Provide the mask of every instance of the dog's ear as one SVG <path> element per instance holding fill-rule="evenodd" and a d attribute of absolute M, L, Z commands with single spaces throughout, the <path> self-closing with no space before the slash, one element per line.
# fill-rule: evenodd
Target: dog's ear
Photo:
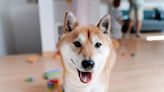
<path fill-rule="evenodd" d="M 97 25 L 97 26 L 104 34 L 108 34 L 109 35 L 110 34 L 111 26 L 111 16 L 109 15 L 105 15 L 99 22 Z"/>
<path fill-rule="evenodd" d="M 73 31 L 75 27 L 76 28 L 78 25 L 78 23 L 76 18 L 75 17 L 72 12 L 66 12 L 64 22 L 64 33 Z"/>

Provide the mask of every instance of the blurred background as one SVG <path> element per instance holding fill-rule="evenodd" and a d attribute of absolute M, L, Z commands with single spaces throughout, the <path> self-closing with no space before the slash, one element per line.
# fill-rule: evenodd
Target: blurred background
<path fill-rule="evenodd" d="M 58 64 L 54 63 L 55 60 L 51 57 L 56 50 L 56 46 L 58 39 L 62 33 L 65 11 L 72 11 L 75 15 L 81 24 L 97 24 L 98 22 L 104 15 L 112 13 L 112 0 L 0 0 L 0 91 L 7 92 L 13 91 L 14 92 L 45 92 L 47 88 L 46 81 L 41 78 L 42 74 L 54 68 L 59 67 Z M 118 58 L 112 74 L 110 84 L 110 92 L 164 92 L 164 58 L 164 32 L 164 0 L 144 0 L 144 5 L 143 15 L 141 30 L 141 37 L 137 38 L 133 35 L 136 31 L 136 25 L 133 26 L 130 38 L 126 39 L 121 39 L 123 40 L 122 44 L 117 44 L 118 50 L 117 48 Z M 121 4 L 119 10 L 121 13 L 121 18 L 124 22 L 122 28 L 122 32 L 125 33 L 128 28 L 129 18 L 129 8 L 130 6 L 128 0 L 121 0 Z M 27 83 L 23 81 L 30 76 L 36 80 L 31 83 Z M 36 64 L 27 64 L 28 61 L 34 63 Z"/>

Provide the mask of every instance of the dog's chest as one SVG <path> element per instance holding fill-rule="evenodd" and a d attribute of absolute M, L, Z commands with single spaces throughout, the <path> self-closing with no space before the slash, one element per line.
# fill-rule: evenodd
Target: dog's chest
<path fill-rule="evenodd" d="M 98 84 L 96 84 L 92 90 L 89 92 L 105 92 L 106 88 L 104 84 L 100 83 Z"/>

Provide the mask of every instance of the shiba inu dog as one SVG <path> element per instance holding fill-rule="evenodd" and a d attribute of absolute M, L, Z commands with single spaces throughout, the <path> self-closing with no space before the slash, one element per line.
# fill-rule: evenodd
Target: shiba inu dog
<path fill-rule="evenodd" d="M 109 84 L 109 79 L 111 70 L 115 60 L 116 55 L 115 52 L 112 42 L 109 36 L 110 32 L 111 24 L 111 19 L 110 15 L 108 15 L 104 16 L 96 26 L 92 25 L 84 26 L 79 24 L 77 20 L 74 15 L 70 12 L 67 12 L 65 16 L 64 27 L 64 32 L 59 41 L 58 48 L 62 58 L 64 66 L 64 88 L 65 92 L 108 92 Z"/>

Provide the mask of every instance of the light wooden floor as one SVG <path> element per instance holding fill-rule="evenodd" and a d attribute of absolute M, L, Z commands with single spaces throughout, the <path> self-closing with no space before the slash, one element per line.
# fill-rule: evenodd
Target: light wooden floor
<path fill-rule="evenodd" d="M 0 59 L 0 92 L 44 92 L 45 88 L 46 90 L 45 86 L 46 80 L 45 82 L 42 78 L 42 74 L 44 71 L 44 65 L 43 61 L 37 62 L 37 64 L 31 64 L 26 62 L 25 59 L 30 55 L 19 55 L 17 56 L 8 56 Z M 34 76 L 35 76 L 36 80 L 34 81 L 36 82 L 30 83 L 25 82 L 25 80 L 29 75 Z"/>
<path fill-rule="evenodd" d="M 124 55 L 120 54 L 117 61 L 113 71 L 111 75 L 110 88 L 110 92 L 164 92 L 164 41 L 157 41 L 149 42 L 145 40 L 144 36 L 143 38 L 138 40 L 134 38 L 129 39 L 124 41 L 125 42 L 124 46 L 120 47 L 122 48 L 124 52 L 133 52 L 136 54 L 135 57 L 131 57 L 127 55 Z M 39 61 L 34 64 L 26 63 L 25 58 L 32 55 L 18 55 L 14 56 L 0 57 L 0 92 L 46 92 L 47 88 L 46 86 L 46 82 L 42 77 L 43 72 L 44 72 L 53 67 L 58 67 L 58 65 L 55 65 L 52 58 L 47 58 L 43 57 L 39 59 Z M 28 83 L 24 81 L 29 75 L 32 75 L 35 79 L 36 80 L 32 83 Z M 155 35 L 153 34 L 146 34 L 149 35 Z"/>
<path fill-rule="evenodd" d="M 136 56 L 134 57 L 123 56 L 119 56 L 113 71 L 111 75 L 110 88 L 110 92 L 164 92 L 164 41 L 157 41 L 149 42 L 145 40 L 146 35 L 141 39 L 140 40 L 132 39 L 131 38 L 131 42 L 128 44 L 133 44 L 127 47 L 129 48 L 129 49 L 135 52 Z M 155 35 L 153 34 L 146 34 L 148 35 Z M 132 46 L 134 45 L 135 43 L 135 46 Z"/>

